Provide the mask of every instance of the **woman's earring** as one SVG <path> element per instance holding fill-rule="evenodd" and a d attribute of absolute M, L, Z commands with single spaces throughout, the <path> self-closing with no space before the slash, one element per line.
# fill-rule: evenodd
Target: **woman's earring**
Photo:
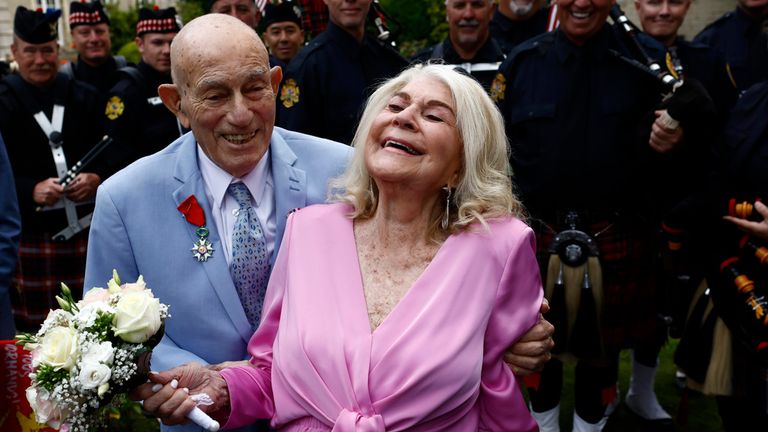
<path fill-rule="evenodd" d="M 441 222 L 441 226 L 444 230 L 448 230 L 450 219 L 450 206 L 451 202 L 450 202 L 452 191 L 449 185 L 442 188 L 447 191 L 446 198 L 445 208 L 445 212 Z"/>

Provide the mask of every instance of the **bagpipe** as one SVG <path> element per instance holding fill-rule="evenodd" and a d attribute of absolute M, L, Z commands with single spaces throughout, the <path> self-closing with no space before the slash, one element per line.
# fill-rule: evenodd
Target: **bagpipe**
<path fill-rule="evenodd" d="M 614 27 L 623 37 L 634 57 L 630 57 L 615 50 L 608 50 L 612 55 L 629 65 L 651 76 L 661 84 L 663 95 L 661 120 L 666 128 L 672 130 L 677 129 L 681 122 L 685 124 L 695 121 L 706 122 L 716 117 L 715 105 L 706 89 L 696 79 L 683 79 L 683 65 L 679 62 L 673 49 L 667 50 L 664 64 L 649 54 L 641 41 L 641 35 L 645 34 L 631 22 L 618 4 L 614 4 L 609 12 Z"/>
<path fill-rule="evenodd" d="M 376 30 L 376 36 L 379 41 L 383 43 L 388 43 L 395 47 L 396 45 L 394 32 L 390 30 L 390 24 L 393 24 L 399 28 L 399 23 L 391 16 L 385 12 L 381 5 L 379 0 L 373 0 L 369 9 L 367 20 Z"/>
<path fill-rule="evenodd" d="M 58 183 L 65 188 L 87 167 L 113 142 L 113 137 L 105 136 L 94 146 L 78 161 L 74 164 L 58 179 Z M 66 208 L 68 226 L 54 235 L 52 240 L 59 241 L 68 240 L 78 233 L 90 226 L 90 222 L 92 217 L 92 213 L 78 219 L 76 213 Z M 66 207 L 62 198 L 56 204 L 48 206 L 38 206 L 35 211 L 47 211 L 60 209 Z M 57 132 L 53 132 L 49 138 L 52 143 L 61 143 L 61 134 Z"/>

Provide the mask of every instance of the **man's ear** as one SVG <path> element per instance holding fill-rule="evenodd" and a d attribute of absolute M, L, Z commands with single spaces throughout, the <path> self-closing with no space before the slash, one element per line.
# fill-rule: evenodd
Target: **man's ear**
<path fill-rule="evenodd" d="M 271 83 L 274 95 L 278 95 L 279 85 L 282 79 L 283 73 L 282 75 L 282 70 L 280 66 L 275 66 L 270 69 Z"/>
<path fill-rule="evenodd" d="M 181 96 L 176 85 L 174 84 L 161 84 L 158 89 L 158 94 L 164 104 L 179 120 L 185 128 L 190 128 L 189 120 L 188 118 L 181 108 Z"/>

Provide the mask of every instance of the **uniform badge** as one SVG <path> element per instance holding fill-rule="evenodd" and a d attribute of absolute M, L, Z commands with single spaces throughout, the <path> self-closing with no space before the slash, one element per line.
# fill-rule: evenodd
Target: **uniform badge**
<path fill-rule="evenodd" d="M 491 98 L 494 102 L 498 102 L 504 99 L 504 95 L 506 88 L 506 79 L 502 73 L 497 73 L 491 85 L 489 90 Z"/>
<path fill-rule="evenodd" d="M 299 98 L 300 92 L 298 85 L 294 79 L 288 79 L 284 84 L 281 90 L 280 99 L 282 103 L 285 108 L 290 108 L 299 102 Z"/>
<path fill-rule="evenodd" d="M 667 68 L 668 72 L 676 79 L 680 79 L 671 54 L 667 52 L 665 57 L 665 61 Z"/>
<path fill-rule="evenodd" d="M 120 97 L 116 96 L 112 96 L 108 101 L 105 111 L 106 115 L 109 120 L 115 120 L 121 116 L 124 110 L 124 104 Z"/>

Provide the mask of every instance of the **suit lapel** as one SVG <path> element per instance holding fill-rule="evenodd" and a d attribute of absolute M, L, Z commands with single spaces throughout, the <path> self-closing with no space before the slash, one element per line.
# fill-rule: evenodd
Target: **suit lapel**
<path fill-rule="evenodd" d="M 174 176 L 180 183 L 179 187 L 172 193 L 174 201 L 177 207 L 191 195 L 194 195 L 205 213 L 207 227 L 209 231 L 209 240 L 212 244 L 214 249 L 213 255 L 205 262 L 197 262 L 189 250 L 189 257 L 190 262 L 202 268 L 212 289 L 216 292 L 232 322 L 247 344 L 253 334 L 251 329 L 231 277 L 220 238 L 212 218 L 212 210 L 206 194 L 202 176 L 198 166 L 197 155 L 197 145 L 191 133 L 188 133 L 179 151 Z M 188 249 L 199 239 L 196 233 L 197 227 L 181 218 L 180 223 L 186 223 L 189 238 Z"/>
<path fill-rule="evenodd" d="M 273 132 L 270 146 L 274 192 L 276 203 L 275 209 L 276 213 L 276 238 L 274 251 L 270 261 L 273 266 L 283 236 L 287 215 L 291 210 L 306 206 L 307 198 L 307 185 L 306 172 L 294 166 L 297 160 L 297 156 L 289 147 L 276 128 Z"/>

